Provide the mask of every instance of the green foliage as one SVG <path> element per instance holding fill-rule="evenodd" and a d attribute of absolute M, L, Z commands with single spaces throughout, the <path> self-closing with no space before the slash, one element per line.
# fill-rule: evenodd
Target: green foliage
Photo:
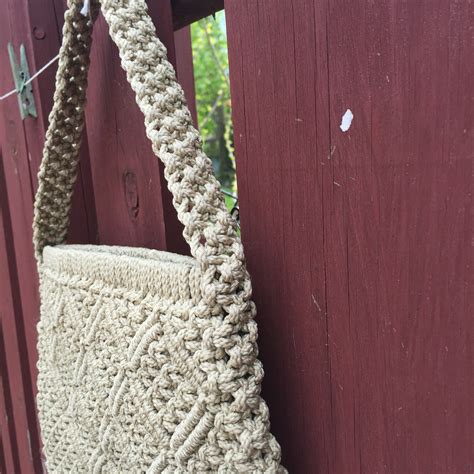
<path fill-rule="evenodd" d="M 200 129 L 203 139 L 205 151 L 213 162 L 216 174 L 225 189 L 235 191 L 235 180 L 232 125 L 231 118 L 231 104 L 228 71 L 227 41 L 226 37 L 224 12 L 218 12 L 215 17 L 209 17 L 192 24 L 192 39 L 198 120 Z"/>

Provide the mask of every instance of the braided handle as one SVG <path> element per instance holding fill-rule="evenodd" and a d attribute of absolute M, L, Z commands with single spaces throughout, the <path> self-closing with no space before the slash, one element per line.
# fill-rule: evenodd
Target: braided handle
<path fill-rule="evenodd" d="M 47 245 L 65 242 L 69 219 L 73 186 L 76 180 L 78 168 L 78 158 L 84 121 L 84 113 L 85 97 L 90 56 L 91 38 L 93 21 L 80 13 L 81 6 L 78 1 L 69 1 L 69 8 L 65 14 L 65 22 L 63 28 L 63 39 L 59 57 L 53 106 L 49 119 L 49 125 L 46 136 L 42 160 L 38 177 L 38 188 L 35 200 L 33 230 L 33 238 L 37 260 L 41 261 L 43 248 Z M 90 14 L 97 14 L 96 4 Z"/>
<path fill-rule="evenodd" d="M 166 49 L 156 36 L 155 29 L 144 0 L 102 0 L 102 11 L 109 26 L 110 35 L 118 47 L 122 64 L 145 119 L 146 132 L 155 153 L 164 162 L 165 174 L 179 219 L 184 226 L 184 237 L 203 271 L 205 279 L 212 284 L 207 286 L 208 297 L 216 301 L 216 297 L 243 292 L 244 300 L 248 301 L 251 292 L 249 278 L 245 268 L 242 244 L 236 232 L 236 223 L 227 211 L 219 184 L 214 175 L 211 161 L 203 152 L 199 132 L 194 128 L 182 89 L 176 79 L 174 68 L 167 60 Z M 37 259 L 40 263 L 43 247 L 64 242 L 68 227 L 73 185 L 77 175 L 81 134 L 84 124 L 84 107 L 93 21 L 80 14 L 82 0 L 69 0 L 69 8 L 65 15 L 63 38 L 56 81 L 56 90 L 39 175 L 39 186 L 35 202 L 34 229 L 34 241 Z M 92 16 L 97 12 L 97 2 L 92 1 Z"/>

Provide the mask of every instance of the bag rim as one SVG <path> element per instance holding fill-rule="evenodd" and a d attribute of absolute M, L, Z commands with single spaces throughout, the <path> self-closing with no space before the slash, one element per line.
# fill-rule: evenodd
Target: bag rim
<path fill-rule="evenodd" d="M 126 290 L 135 293 L 127 296 L 135 298 L 150 294 L 173 301 L 187 300 L 198 301 L 201 297 L 201 273 L 198 262 L 194 258 L 157 250 L 137 247 L 71 244 L 67 245 L 45 246 L 43 254 L 43 261 L 40 266 L 40 273 L 59 280 L 63 284 L 75 286 L 79 288 L 94 286 L 101 292 L 108 288 L 113 292 Z"/>

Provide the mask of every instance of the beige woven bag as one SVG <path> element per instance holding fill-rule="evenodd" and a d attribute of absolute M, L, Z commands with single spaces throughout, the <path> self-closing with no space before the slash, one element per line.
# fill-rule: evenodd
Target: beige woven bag
<path fill-rule="evenodd" d="M 263 371 L 257 357 L 255 309 L 251 299 L 251 286 L 235 224 L 227 212 L 209 159 L 203 154 L 199 134 L 193 127 L 190 114 L 163 45 L 156 37 L 144 0 L 102 0 L 101 7 L 144 118 L 147 133 L 156 154 L 165 164 L 165 173 L 184 232 L 194 258 L 145 249 L 83 245 L 63 245 L 67 231 L 72 191 L 77 172 L 93 20 L 100 6 L 92 1 L 90 16 L 81 15 L 82 1 L 69 0 L 52 110 L 39 177 L 39 187 L 35 202 L 34 241 L 40 274 L 41 318 L 39 325 L 38 408 L 48 472 L 100 472 L 117 473 L 154 472 L 281 472 L 279 445 L 269 431 L 268 407 L 259 395 Z"/>

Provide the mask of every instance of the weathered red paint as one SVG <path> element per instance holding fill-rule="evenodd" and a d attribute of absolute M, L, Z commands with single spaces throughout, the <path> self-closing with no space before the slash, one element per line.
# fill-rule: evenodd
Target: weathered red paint
<path fill-rule="evenodd" d="M 473 69 L 469 53 L 471 1 L 431 2 L 276 0 L 226 0 L 226 4 L 238 182 L 243 237 L 257 301 L 261 354 L 266 372 L 263 391 L 270 404 L 272 427 L 283 447 L 284 462 L 291 472 L 369 473 L 468 472 L 474 470 L 474 397 L 472 249 L 470 244 L 473 141 L 471 97 Z M 339 129 L 342 116 L 349 107 L 355 115 L 351 127 L 345 134 Z"/>
<path fill-rule="evenodd" d="M 1 379 L 0 396 L 0 403 L 2 410 L 0 424 L 5 453 L 6 468 L 5 472 L 12 472 L 33 473 L 35 466 L 39 468 L 39 456 L 32 456 L 32 449 L 35 445 L 35 439 L 31 439 L 30 433 L 35 433 L 36 425 L 31 376 L 29 368 L 25 337 L 24 321 L 22 317 L 14 318 L 14 314 L 23 315 L 18 278 L 13 234 L 11 224 L 10 207 L 7 194 L 2 156 L 0 152 L 0 261 L 2 265 L 0 273 L 0 375 Z"/>

